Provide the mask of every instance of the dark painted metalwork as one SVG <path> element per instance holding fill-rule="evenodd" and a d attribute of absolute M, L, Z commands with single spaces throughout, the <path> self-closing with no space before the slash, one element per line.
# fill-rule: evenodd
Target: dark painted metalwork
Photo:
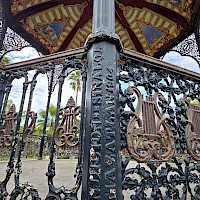
<path fill-rule="evenodd" d="M 7 27 L 6 28 L 7 23 L 6 25 L 5 9 L 4 10 L 5 6 L 6 5 L 4 5 L 2 0 L 0 2 L 0 50 L 1 50 L 2 45 L 5 34 Z"/>
<path fill-rule="evenodd" d="M 147 200 L 170 199 L 185 199 L 183 200 L 190 199 L 199 200 L 200 198 L 199 194 L 200 190 L 200 185 L 199 176 L 196 174 L 200 172 L 200 166 L 196 163 L 192 163 L 191 167 L 191 160 L 188 156 L 183 162 L 178 159 L 174 158 L 174 164 L 168 163 L 164 163 L 157 161 L 148 161 L 146 166 L 142 166 L 139 164 L 133 168 L 126 170 L 123 183 L 123 190 L 131 190 L 132 192 L 130 199 L 140 200 L 141 199 Z M 149 192 L 146 191 L 149 190 Z"/>
<path fill-rule="evenodd" d="M 132 158 L 137 160 L 141 162 L 146 162 L 149 160 L 154 158 L 165 161 L 169 161 L 172 157 L 174 153 L 175 147 L 173 135 L 167 123 L 166 124 L 167 117 L 161 114 L 158 108 L 157 103 L 157 98 L 166 101 L 161 93 L 156 93 L 152 96 L 147 96 L 145 101 L 142 96 L 139 90 L 133 86 L 128 87 L 128 93 L 132 96 L 135 92 L 138 97 L 138 103 L 134 115 L 128 124 L 127 131 L 127 137 L 128 149 L 130 154 Z"/>
<path fill-rule="evenodd" d="M 11 84 L 8 91 L 8 89 L 7 89 L 8 87 L 6 89 L 6 86 L 8 82 L 7 80 L 6 82 L 6 73 L 2 71 L 0 71 L 0 105 L 2 105 L 4 104 L 2 103 L 5 102 L 3 108 L 2 106 L 1 107 L 0 112 L 0 126 L 2 123 L 3 119 L 3 115 L 5 112 L 5 108 L 7 104 L 7 100 L 9 100 L 4 96 L 8 97 L 11 87 Z M 6 103 L 4 99 L 4 98 L 6 99 Z"/>
<path fill-rule="evenodd" d="M 48 176 L 48 180 L 49 192 L 46 197 L 46 199 L 62 199 L 61 195 L 64 195 L 63 199 L 77 199 L 77 192 L 79 189 L 81 184 L 82 178 L 82 172 L 81 168 L 77 168 L 76 183 L 73 189 L 68 189 L 63 186 L 57 188 L 54 186 L 53 179 L 55 175 L 55 162 L 54 160 L 56 143 L 55 142 L 55 136 L 57 128 L 59 124 L 59 115 L 60 107 L 62 92 L 62 88 L 64 83 L 64 79 L 68 76 L 68 74 L 75 70 L 85 69 L 83 60 L 75 59 L 71 59 L 73 60 L 67 60 L 64 64 L 64 66 L 60 74 L 58 83 L 59 87 L 58 92 L 57 109 L 56 114 L 55 124 L 52 142 L 51 146 L 50 159 L 48 167 L 48 171 L 46 175 Z M 78 163 L 79 166 L 82 163 Z"/>
<path fill-rule="evenodd" d="M 4 123 L 0 130 L 0 146 L 4 146 L 8 147 L 11 146 L 12 142 L 12 140 L 16 125 L 17 114 L 15 104 L 13 104 L 10 108 L 8 112 L 8 113 L 5 114 L 4 119 L 3 118 Z"/>
<path fill-rule="evenodd" d="M 37 115 L 32 109 L 32 103 L 39 74 L 47 74 L 48 82 L 48 94 L 45 112 L 44 124 L 41 133 L 39 159 L 42 159 L 46 141 L 47 124 L 51 99 L 56 85 L 58 85 L 56 115 L 50 149 L 50 156 L 47 173 L 48 185 L 48 192 L 45 199 L 77 200 L 79 190 L 82 184 L 81 200 L 96 199 L 123 199 L 153 200 L 161 199 L 166 200 L 170 199 L 183 200 L 189 199 L 200 200 L 200 164 L 194 160 L 199 161 L 200 144 L 199 127 L 199 117 L 200 109 L 198 105 L 193 105 L 189 100 L 200 99 L 200 75 L 158 61 L 137 53 L 131 53 L 124 49 L 120 55 L 121 45 L 118 36 L 114 33 L 115 21 L 115 0 L 94 0 L 93 31 L 88 38 L 86 45 L 87 53 L 81 48 L 75 57 L 75 51 L 62 53 L 19 64 L 6 67 L 0 71 L 0 117 L 1 133 L 4 138 L 7 133 L 13 139 L 3 139 L 3 146 L 11 146 L 11 151 L 5 178 L 0 184 L 0 199 L 13 198 L 41 200 L 39 193 L 36 188 L 28 183 L 24 184 L 19 183 L 22 170 L 22 158 L 25 147 L 29 145 L 27 141 L 35 128 Z M 69 146 L 78 145 L 79 149 L 74 188 L 70 189 L 66 186 L 54 186 L 56 167 L 55 160 L 58 146 L 66 145 L 67 142 Z M 73 137 L 77 127 L 76 117 L 79 113 L 79 108 L 72 103 L 61 110 L 61 104 L 64 82 L 69 74 L 76 70 L 81 70 L 82 78 L 82 94 L 80 131 L 79 140 Z M 23 78 L 24 81 L 19 111 L 11 110 L 6 117 L 5 112 L 13 80 Z M 193 35 L 188 38 L 186 42 L 180 43 L 176 50 L 183 53 L 194 57 L 199 61 L 198 45 L 193 40 Z M 12 180 L 10 175 L 14 175 L 14 187 L 10 195 L 7 189 L 8 182 Z M 25 120 L 22 120 L 22 114 L 25 108 L 25 98 L 28 98 Z M 58 141 L 61 131 L 65 132 L 64 141 Z M 26 47 L 17 38 L 16 47 Z M 34 76 L 30 78 L 27 72 L 35 68 Z M 183 162 L 179 158 L 181 154 L 186 157 Z M 73 138 L 70 144 L 66 137 Z M 60 123 L 60 114 L 64 117 Z M 19 129 L 22 122 L 24 127 Z M 14 160 L 17 156 L 16 164 Z"/>
<path fill-rule="evenodd" d="M 199 10 L 195 20 L 195 25 L 193 30 L 189 36 L 186 39 L 179 43 L 174 47 L 169 51 L 175 51 L 179 53 L 183 56 L 189 56 L 194 59 L 195 59 L 199 66 L 200 64 L 200 12 Z"/>
<path fill-rule="evenodd" d="M 27 47 L 31 47 L 31 45 L 15 32 L 11 29 L 8 27 L 5 33 L 5 36 L 3 42 L 2 40 L 2 45 L 0 47 L 0 61 L 8 52 L 15 51 L 19 51 L 24 48 Z"/>
<path fill-rule="evenodd" d="M 78 137 L 76 137 L 76 132 L 79 131 L 79 127 L 77 119 L 78 114 L 79 116 L 80 110 L 80 106 L 76 106 L 75 102 L 72 96 L 71 96 L 67 103 L 65 107 L 59 111 L 59 115 L 63 116 L 62 117 L 62 120 L 60 124 L 57 128 L 55 136 L 55 141 L 56 145 L 61 147 L 64 146 L 76 146 L 78 143 Z"/>
<path fill-rule="evenodd" d="M 198 45 L 199 46 L 197 38 L 193 32 L 191 35 L 186 38 L 186 39 L 181 42 L 176 46 L 171 49 L 173 51 L 175 51 L 179 53 L 183 56 L 189 56 L 196 60 L 199 65 L 200 63 L 200 56 L 199 49 Z"/>
<path fill-rule="evenodd" d="M 174 138 L 176 152 L 172 151 L 173 161 L 165 162 L 154 152 L 154 159 L 133 168 L 128 167 L 129 160 L 123 160 L 123 171 L 124 177 L 123 190 L 131 190 L 131 194 L 130 199 L 199 199 L 199 186 L 200 178 L 199 169 L 200 167 L 198 163 L 192 164 L 189 155 L 183 164 L 175 157 L 179 155 L 189 153 L 197 160 L 199 150 L 198 149 L 199 142 L 198 137 L 194 130 L 197 126 L 197 119 L 194 115 L 198 110 L 192 105 L 183 103 L 188 97 L 200 99 L 199 92 L 200 84 L 199 80 L 194 80 L 178 72 L 174 73 L 172 69 L 161 69 L 157 66 L 151 63 L 144 64 L 136 59 L 122 57 L 120 79 L 121 83 L 120 96 L 121 124 L 121 143 L 122 151 L 130 147 L 129 143 L 131 142 L 139 148 L 142 154 L 131 155 L 133 159 L 145 162 L 145 157 L 148 157 L 149 150 L 153 150 L 152 146 L 161 135 L 157 132 L 154 137 L 151 137 L 151 144 L 145 146 L 149 139 L 149 134 L 144 135 L 147 136 L 142 140 L 138 134 L 135 134 L 135 138 L 129 136 L 129 124 L 138 119 L 139 128 L 132 126 L 131 130 L 135 129 L 136 133 L 141 126 L 144 126 L 144 119 L 151 113 L 150 105 L 145 116 L 138 113 L 137 102 L 141 104 L 141 95 L 135 96 L 133 94 L 134 89 L 138 95 L 142 91 L 143 95 L 149 99 L 145 100 L 150 104 L 149 97 L 153 98 L 158 92 L 166 97 L 157 99 L 158 111 L 167 117 L 166 122 L 173 134 L 168 140 L 166 136 L 162 139 L 167 139 L 167 143 Z M 163 141 L 164 146 L 170 149 L 170 145 Z M 157 145 L 158 153 L 162 145 Z M 170 163 L 175 163 L 177 167 L 172 166 Z M 126 88 L 127 83 L 133 85 Z M 166 188 L 163 193 L 161 188 Z M 158 122 L 156 127 L 160 127 Z M 196 126 L 191 124 L 196 122 Z M 141 136 L 143 132 L 141 127 Z M 161 152 L 165 154 L 166 150 Z M 127 153 L 123 156 L 129 156 Z M 138 150 L 133 147 L 132 149 Z M 182 193 L 180 187 L 183 191 Z"/>
<path fill-rule="evenodd" d="M 104 42 L 100 42 L 93 46 L 88 56 L 89 64 L 89 69 L 88 74 L 93 74 L 93 77 L 88 78 L 86 109 L 86 127 L 85 146 L 90 148 L 85 153 L 89 153 L 88 157 L 84 156 L 85 162 L 83 168 L 87 173 L 87 178 L 84 177 L 82 198 L 85 199 L 93 198 L 91 199 L 105 198 L 120 199 L 121 193 L 117 190 L 120 190 L 120 168 L 117 164 L 120 160 L 118 138 L 119 123 L 117 119 L 118 114 L 117 110 L 118 106 L 117 107 L 118 102 L 116 97 L 118 96 L 117 79 L 117 57 L 112 58 L 111 52 L 116 52 L 113 54 L 117 56 L 117 52 L 114 44 Z M 109 65 L 106 64 L 108 61 Z"/>
<path fill-rule="evenodd" d="M 93 30 L 91 35 L 89 36 L 87 46 L 91 47 L 88 52 L 88 74 L 86 108 L 86 121 L 84 145 L 84 163 L 83 168 L 82 199 L 122 199 L 121 186 L 121 168 L 119 164 L 120 160 L 120 156 L 119 152 L 120 148 L 119 143 L 120 143 L 119 132 L 119 112 L 118 108 L 119 88 L 118 75 L 119 77 L 118 62 L 119 55 L 115 43 L 117 43 L 119 48 L 120 44 L 117 36 L 114 32 L 114 1 L 98 0 L 94 0 Z M 91 41 L 96 41 L 95 43 L 91 43 Z"/>
<path fill-rule="evenodd" d="M 24 124 L 23 131 L 21 138 L 18 145 L 19 145 L 19 149 L 15 166 L 15 187 L 11 194 L 11 197 L 14 198 L 21 196 L 22 199 L 24 195 L 27 195 L 25 191 L 30 189 L 29 193 L 29 197 L 31 194 L 31 196 L 39 198 L 39 194 L 38 194 L 36 189 L 32 187 L 31 188 L 29 184 L 24 184 L 20 185 L 20 183 L 19 178 L 22 171 L 22 162 L 21 158 L 26 144 L 28 135 L 33 133 L 35 127 L 37 116 L 37 115 L 35 112 L 31 111 L 32 101 L 35 88 L 37 82 L 36 79 L 39 74 L 44 73 L 46 73 L 44 72 L 50 68 L 44 68 L 40 69 L 37 69 L 35 74 L 32 79 L 32 81 L 27 84 L 31 84 L 30 85 L 30 90 L 28 103 L 25 120 Z M 25 86 L 27 87 L 29 85 Z M 18 129 L 17 133 L 19 131 Z M 24 98 L 25 100 L 25 95 Z M 22 109 L 23 111 L 23 106 Z"/>
<path fill-rule="evenodd" d="M 18 143 L 19 130 L 21 121 L 24 104 L 25 98 L 26 93 L 28 85 L 28 80 L 27 73 L 16 72 L 18 78 L 24 77 L 25 79 L 25 80 L 23 84 L 23 90 L 21 99 L 20 108 L 17 117 L 16 123 L 16 127 L 14 133 L 13 140 L 11 148 L 11 152 L 9 160 L 7 167 L 6 175 L 5 179 L 1 182 L 0 183 L 0 192 L 1 190 L 0 197 L 2 199 L 8 196 L 8 193 L 6 188 L 7 186 L 7 184 L 10 179 L 10 178 L 14 171 L 15 171 L 16 176 L 15 181 L 15 187 L 19 186 L 18 185 L 17 180 L 17 173 L 21 172 L 20 171 L 20 166 L 18 165 L 14 165 L 14 159 L 16 151 L 16 147 Z M 16 195 L 15 193 L 14 196 Z"/>
<path fill-rule="evenodd" d="M 12 80 L 16 79 L 25 78 L 20 107 L 17 115 L 16 126 L 13 130 L 13 141 L 11 145 L 11 152 L 5 179 L 0 184 L 0 198 L 8 197 L 7 186 L 12 174 L 14 174 L 14 187 L 10 195 L 10 199 L 23 198 L 41 199 L 37 189 L 29 184 L 20 184 L 20 178 L 22 171 L 22 160 L 23 152 L 28 143 L 29 136 L 34 130 L 36 115 L 32 110 L 32 103 L 39 74 L 49 74 L 48 101 L 46 107 L 46 117 L 48 116 L 49 104 L 53 88 L 58 84 L 57 112 L 55 121 L 53 138 L 51 142 L 50 160 L 47 172 L 49 191 L 45 199 L 78 199 L 77 195 L 82 183 L 82 199 L 122 199 L 122 193 L 125 199 L 192 199 L 199 200 L 200 176 L 200 168 L 199 163 L 193 161 L 199 159 L 198 105 L 190 105 L 188 97 L 192 99 L 200 99 L 200 75 L 180 69 L 149 58 L 145 58 L 136 53 L 128 54 L 123 53 L 120 58 L 114 43 L 107 41 L 98 41 L 91 46 L 85 61 L 85 55 L 80 58 L 69 58 L 65 60 L 53 62 L 39 66 L 32 78 L 28 80 L 27 72 L 23 69 L 8 70 L 2 74 L 2 80 L 5 80 L 5 91 L 1 108 L 2 114 L 7 102 Z M 82 70 L 82 94 L 81 117 L 78 158 L 76 170 L 76 183 L 72 189 L 64 186 L 55 187 L 54 182 L 56 167 L 55 163 L 56 147 L 56 133 L 60 126 L 59 118 L 64 81 L 73 70 Z M 29 93 L 26 115 L 23 125 L 23 129 L 19 130 L 23 110 L 25 97 L 27 92 Z M 46 143 L 44 126 L 40 137 L 44 137 L 44 146 Z M 180 161 L 179 155 L 187 154 L 185 161 Z M 17 156 L 16 164 L 13 160 Z M 30 91 L 26 90 L 30 85 Z M 120 153 L 120 141 L 122 150 Z M 122 164 L 120 158 L 122 153 Z M 118 67 L 121 70 L 119 74 Z M 118 77 L 120 82 L 119 86 Z"/>
<path fill-rule="evenodd" d="M 50 71 L 46 71 L 46 72 L 48 79 L 49 86 L 48 89 L 48 96 L 46 109 L 45 114 L 44 124 L 42 132 L 41 142 L 40 143 L 40 147 L 38 159 L 42 159 L 44 146 L 45 141 L 46 129 L 48 117 L 48 113 L 50 105 L 51 96 L 54 88 L 53 87 L 53 83 L 55 70 L 55 66 L 54 65 L 50 65 L 51 70 Z M 48 75 L 49 72 L 49 77 Z"/>
<path fill-rule="evenodd" d="M 82 73 L 85 74 L 85 68 L 84 61 L 76 59 L 71 59 L 65 62 L 61 61 L 65 64 L 60 65 L 61 69 L 60 72 L 55 68 L 56 64 L 51 64 L 43 65 L 37 69 L 31 81 L 28 80 L 27 73 L 20 69 L 15 71 L 15 70 L 3 73 L 2 80 L 6 80 L 6 85 L 9 90 L 3 97 L 4 103 L 1 104 L 2 116 L 5 111 L 5 104 L 6 106 L 11 87 L 11 83 L 15 78 L 19 78 L 24 77 L 25 81 L 23 85 L 23 88 L 20 106 L 16 121 L 15 130 L 13 130 L 13 138 L 11 148 L 12 148 L 8 165 L 6 176 L 4 180 L 0 184 L 0 199 L 5 198 L 9 195 L 7 191 L 7 185 L 10 180 L 11 175 L 14 173 L 14 180 L 15 186 L 13 190 L 10 195 L 10 199 L 15 199 L 19 196 L 22 200 L 30 197 L 33 199 L 40 199 L 39 195 L 36 189 L 28 183 L 22 184 L 19 182 L 22 171 L 22 162 L 21 158 L 27 142 L 29 135 L 33 133 L 35 126 L 37 114 L 31 111 L 32 102 L 38 75 L 41 74 L 50 73 L 53 78 L 55 69 L 59 73 L 58 78 L 60 87 L 58 93 L 59 93 L 57 115 L 55 129 L 56 130 L 58 126 L 58 113 L 60 106 L 62 91 L 62 86 L 66 77 L 74 70 L 82 70 Z M 69 190 L 64 188 L 65 187 L 60 187 L 59 192 L 50 185 L 49 193 L 47 199 L 51 197 L 55 197 L 55 193 L 58 198 L 62 194 L 68 198 L 71 199 L 77 198 L 77 191 L 80 187 L 82 176 L 81 177 L 82 169 L 82 158 L 79 157 L 76 172 L 77 181 L 73 189 Z M 28 97 L 28 105 L 26 111 L 26 115 L 23 130 L 22 134 L 19 130 L 22 117 L 22 113 L 24 106 L 25 97 L 27 93 L 27 89 L 30 84 L 30 91 Z M 50 169 L 54 157 L 55 151 L 55 141 L 54 137 L 52 141 L 51 154 L 49 168 Z M 51 78 L 49 90 L 52 92 L 55 85 L 55 81 Z M 52 175 L 49 170 L 47 174 L 52 183 L 53 183 L 53 179 Z M 51 98 L 50 94 L 48 98 L 47 108 L 49 107 L 49 103 Z M 85 85 L 86 81 L 86 77 L 84 74 L 84 84 Z M 17 156 L 17 160 L 14 164 L 14 157 Z M 81 131 L 83 131 L 83 124 L 80 126 L 82 127 Z M 44 137 L 44 133 L 42 133 L 42 138 Z M 80 141 L 81 146 L 83 141 Z M 85 116 L 81 116 L 82 119 Z M 81 137 L 83 138 L 82 132 Z M 85 94 L 85 91 L 82 92 Z M 18 151 L 15 150 L 18 148 Z M 84 109 L 84 103 L 83 106 Z M 4 119 L 1 120 L 4 121 Z M 79 148 L 82 149 L 82 147 Z M 83 155 L 79 154 L 81 156 Z"/>

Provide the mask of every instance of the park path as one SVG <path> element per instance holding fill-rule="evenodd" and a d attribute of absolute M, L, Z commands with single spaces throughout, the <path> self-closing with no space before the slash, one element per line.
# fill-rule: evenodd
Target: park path
<path fill-rule="evenodd" d="M 38 188 L 39 196 L 43 199 L 45 198 L 48 192 L 48 188 L 46 172 L 47 172 L 49 160 L 25 160 L 23 161 L 22 162 L 22 173 L 20 176 L 20 183 L 24 183 L 28 182 L 29 184 L 34 186 L 34 188 Z M 75 182 L 74 176 L 76 167 L 77 161 L 76 159 L 67 159 L 65 160 L 55 160 L 56 166 L 56 175 L 54 178 L 54 183 L 56 187 L 65 186 L 70 189 L 74 186 Z M 1 182 L 5 178 L 7 162 L 1 161 L 0 162 L 0 180 Z M 12 175 L 11 179 L 8 184 L 7 188 L 9 193 L 11 192 L 14 187 L 14 176 Z"/>
<path fill-rule="evenodd" d="M 20 183 L 24 183 L 28 182 L 29 184 L 34 186 L 34 188 L 38 189 L 39 196 L 40 196 L 42 200 L 45 198 L 48 193 L 48 188 L 46 172 L 47 172 L 49 160 L 47 159 L 45 160 L 23 160 L 22 163 L 22 173 L 20 176 Z M 75 181 L 76 181 L 74 177 L 76 166 L 78 160 L 76 159 L 67 159 L 63 160 L 57 159 L 56 161 L 55 159 L 56 169 L 56 175 L 54 178 L 54 183 L 56 187 L 59 187 L 64 186 L 69 189 L 73 188 L 74 184 L 75 186 Z M 0 181 L 1 181 L 5 178 L 7 162 L 5 161 L 0 161 Z M 7 188 L 9 193 L 11 192 L 14 187 L 14 176 L 12 175 Z M 130 195 L 133 194 L 131 191 L 125 191 L 127 192 L 123 192 L 124 196 L 124 199 L 126 200 L 130 199 Z M 134 167 L 138 164 L 134 161 L 130 161 L 128 168 L 130 167 Z M 147 193 L 150 197 L 151 191 L 151 189 L 147 189 Z M 78 199 L 80 199 L 81 193 L 81 188 L 78 193 Z M 181 194 L 183 192 L 181 187 L 178 187 Z M 161 188 L 162 193 L 164 194 L 165 192 L 164 188 Z M 138 182 L 140 179 L 138 175 L 134 176 L 138 178 Z M 189 194 L 188 195 L 187 199 L 189 200 L 190 199 Z M 146 166 L 143 164 L 141 164 L 141 166 Z M 170 163 L 173 165 L 175 164 Z M 191 188 L 194 189 L 194 187 Z"/>

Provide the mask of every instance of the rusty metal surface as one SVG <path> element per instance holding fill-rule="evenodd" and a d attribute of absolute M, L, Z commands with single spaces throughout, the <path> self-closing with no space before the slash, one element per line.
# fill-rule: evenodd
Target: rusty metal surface
<path fill-rule="evenodd" d="M 141 93 L 136 87 L 130 86 L 128 89 L 129 94 L 131 95 L 134 93 L 136 93 L 138 97 L 138 104 L 134 115 L 131 119 L 128 124 L 127 131 L 127 139 L 128 149 L 131 156 L 134 159 L 141 162 L 146 162 L 151 159 L 157 159 L 165 161 L 169 161 L 174 154 L 175 150 L 175 145 L 173 135 L 166 121 L 167 117 L 161 114 L 157 106 L 157 98 L 164 98 L 160 93 L 156 93 L 152 96 L 147 96 L 145 101 L 143 98 Z"/>
<path fill-rule="evenodd" d="M 80 106 L 76 106 L 73 97 L 71 96 L 66 105 L 66 107 L 65 107 L 59 111 L 59 115 L 63 117 L 62 118 L 60 125 L 57 128 L 55 136 L 55 141 L 56 145 L 60 147 L 67 146 L 67 145 L 73 147 L 71 146 L 76 146 L 78 143 L 78 138 L 76 135 L 76 134 L 80 129 L 77 119 L 77 117 L 80 113 Z"/>
<path fill-rule="evenodd" d="M 189 153 L 195 160 L 200 161 L 200 105 L 193 105 L 186 101 L 187 102 L 188 120 L 188 124 L 186 130 L 186 140 L 188 148 L 188 151 Z"/>

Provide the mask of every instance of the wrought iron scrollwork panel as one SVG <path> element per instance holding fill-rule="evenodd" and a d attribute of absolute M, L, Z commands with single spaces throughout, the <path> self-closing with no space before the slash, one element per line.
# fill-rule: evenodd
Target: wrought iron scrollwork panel
<path fill-rule="evenodd" d="M 71 189 L 67 189 L 66 187 L 62 186 L 58 188 L 54 186 L 54 184 L 53 180 L 55 176 L 55 163 L 54 158 L 56 150 L 56 143 L 58 144 L 59 143 L 57 135 L 59 130 L 59 125 L 60 105 L 62 93 L 62 87 L 64 83 L 65 78 L 72 72 L 76 70 L 81 70 L 83 75 L 86 72 L 85 69 L 86 71 L 84 60 L 78 59 L 71 59 L 73 60 L 68 60 L 64 62 L 63 68 L 58 79 L 58 84 L 59 88 L 58 90 L 57 109 L 56 114 L 55 125 L 52 142 L 51 144 L 50 161 L 48 167 L 48 171 L 46 175 L 48 176 L 49 193 L 47 194 L 46 199 L 69 199 L 73 200 L 78 199 L 77 197 L 77 193 L 80 187 L 82 179 L 82 154 L 83 153 L 79 152 L 78 165 L 77 163 L 76 174 L 76 181 L 75 186 Z M 83 86 L 85 85 L 86 81 L 85 76 L 83 76 Z M 85 90 L 83 90 L 82 98 L 84 99 L 85 97 Z M 82 137 L 83 131 L 81 128 L 80 137 L 81 139 Z M 83 112 L 81 118 L 81 123 L 83 123 Z M 83 103 L 82 108 L 84 111 L 84 105 Z M 82 145 L 82 142 L 80 142 L 80 145 Z M 79 126 L 82 127 L 82 125 Z"/>
<path fill-rule="evenodd" d="M 192 159 L 199 161 L 199 121 L 199 106 L 193 104 L 187 101 L 194 99 L 199 99 L 200 82 L 192 80 L 177 73 L 154 66 L 150 64 L 145 65 L 126 57 L 121 57 L 120 89 L 121 133 L 121 144 L 123 160 L 123 176 L 124 174 L 123 190 L 131 190 L 130 199 L 200 199 L 199 194 L 200 172 L 198 163 L 194 164 Z M 188 156 L 183 163 L 178 159 L 179 155 Z M 133 167 L 136 162 L 146 162 Z M 128 195 L 124 193 L 126 200 Z M 133 162 L 128 160 L 133 158 Z"/>
<path fill-rule="evenodd" d="M 199 200 L 200 198 L 199 194 L 200 188 L 200 180 L 199 182 L 200 177 L 199 172 L 200 174 L 200 166 L 196 163 L 192 163 L 190 158 L 187 157 L 183 162 L 178 159 L 174 158 L 174 162 L 168 163 L 163 163 L 159 161 L 148 161 L 147 164 L 137 164 L 134 168 L 130 168 L 126 170 L 124 177 L 123 186 L 123 190 L 127 191 L 131 191 L 130 199 L 141 200 L 139 199 L 150 200 L 161 199 L 165 200 L 169 199 L 180 200 L 185 199 L 183 200 L 190 199 Z"/>
<path fill-rule="evenodd" d="M 4 55 L 11 51 L 19 51 L 23 48 L 27 47 L 31 47 L 31 45 L 26 41 L 18 35 L 18 34 L 8 27 L 6 32 L 5 35 L 2 46 L 0 46 L 0 60 L 2 59 Z"/>
<path fill-rule="evenodd" d="M 48 78 L 48 83 L 47 100 L 44 124 L 41 133 L 37 140 L 38 145 L 40 145 L 39 158 L 43 158 L 45 147 L 47 141 L 50 148 L 50 159 L 47 173 L 49 192 L 46 197 L 46 199 L 77 199 L 77 193 L 80 187 L 82 179 L 82 151 L 83 125 L 85 96 L 86 72 L 85 64 L 83 59 L 70 58 L 66 60 L 63 58 L 60 62 L 44 64 L 38 67 L 30 77 L 25 69 L 16 70 L 12 70 L 5 73 L 3 72 L 0 73 L 0 79 L 4 81 L 5 87 L 5 91 L 3 95 L 3 101 L 1 107 L 1 115 L 0 136 L 1 140 L 0 147 L 4 146 L 7 147 L 8 145 L 11 150 L 10 156 L 5 177 L 3 181 L 0 181 L 0 199 L 9 197 L 13 199 L 19 198 L 24 199 L 31 198 L 37 200 L 41 199 L 38 192 L 38 188 L 33 187 L 29 182 L 23 184 L 20 181 L 23 168 L 22 163 L 23 165 L 22 159 L 24 155 L 24 151 L 31 148 L 29 143 L 34 140 L 35 135 L 31 136 L 36 128 L 37 117 L 37 113 L 32 110 L 34 95 L 35 94 L 38 81 L 37 79 L 39 75 L 46 74 Z M 69 74 L 76 70 L 81 70 L 82 74 L 83 87 L 82 90 L 82 105 L 83 111 L 81 115 L 80 129 L 79 128 L 76 119 L 72 122 L 72 126 L 68 127 L 73 134 L 68 135 L 68 143 L 72 146 L 76 145 L 76 148 L 78 152 L 78 161 L 75 173 L 75 184 L 73 188 L 69 189 L 63 186 L 56 188 L 53 181 L 55 174 L 55 156 L 57 152 L 55 145 L 56 130 L 59 129 L 59 116 L 63 85 L 65 80 Z M 23 87 L 21 99 L 21 103 L 19 107 L 19 111 L 16 111 L 14 104 L 8 113 L 5 111 L 13 81 L 15 79 L 19 79 L 23 76 L 25 80 Z M 55 120 L 53 137 L 51 137 L 51 142 L 45 140 L 47 140 L 46 132 L 47 130 L 47 123 L 49 112 L 51 97 L 57 83 L 59 87 L 58 92 L 57 111 Z M 14 175 L 14 186 L 10 195 L 7 189 L 8 183 L 12 180 L 11 175 Z M 79 107 L 76 107 L 71 114 L 75 117 L 80 113 Z M 78 129 L 80 131 L 79 138 L 73 136 Z M 73 105 L 69 104 L 65 111 L 68 112 L 68 107 L 72 110 Z M 24 110 L 26 110 L 25 117 L 22 121 L 22 115 Z M 28 103 L 25 103 L 25 99 L 27 99 Z"/>
<path fill-rule="evenodd" d="M 189 56 L 196 60 L 198 64 L 200 64 L 200 60 L 198 44 L 199 39 L 198 37 L 200 36 L 193 34 L 195 33 L 193 33 L 184 40 L 181 42 L 176 46 L 172 48 L 172 51 L 176 51 L 180 53 L 183 56 Z"/>

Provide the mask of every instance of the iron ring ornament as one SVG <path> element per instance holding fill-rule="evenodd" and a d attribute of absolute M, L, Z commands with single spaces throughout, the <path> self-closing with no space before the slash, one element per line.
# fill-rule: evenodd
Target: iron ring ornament
<path fill-rule="evenodd" d="M 129 86 L 128 90 L 131 95 L 136 93 L 138 97 L 138 104 L 134 115 L 131 119 L 128 124 L 127 131 L 127 138 L 128 150 L 132 158 L 138 161 L 142 162 L 146 162 L 151 159 L 155 158 L 164 161 L 168 161 L 173 157 L 175 150 L 175 144 L 172 131 L 170 129 L 166 121 L 167 117 L 161 114 L 158 108 L 157 104 L 156 99 L 164 99 L 163 95 L 159 93 L 156 93 L 152 96 L 147 96 L 145 102 L 142 95 L 138 89 L 133 86 Z"/>

